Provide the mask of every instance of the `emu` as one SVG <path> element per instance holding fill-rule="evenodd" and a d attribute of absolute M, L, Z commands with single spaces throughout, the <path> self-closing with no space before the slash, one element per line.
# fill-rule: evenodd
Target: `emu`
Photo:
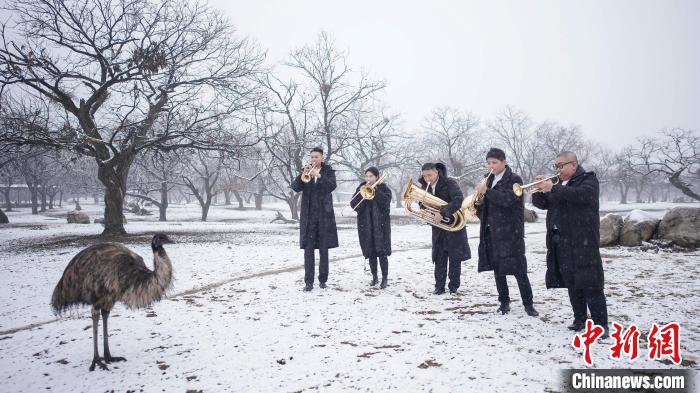
<path fill-rule="evenodd" d="M 144 263 L 143 258 L 120 243 L 104 243 L 93 245 L 79 252 L 69 263 L 53 292 L 51 304 L 55 313 L 59 315 L 69 309 L 83 305 L 92 305 L 92 312 L 94 355 L 89 371 L 93 371 L 97 365 L 104 370 L 108 369 L 105 363 L 127 361 L 122 357 L 111 356 L 108 343 L 108 319 L 110 311 L 116 302 L 120 301 L 130 309 L 144 308 L 161 299 L 172 284 L 172 267 L 171 262 L 162 245 L 173 243 L 165 234 L 155 234 L 152 239 L 151 246 L 154 257 L 154 271 L 149 270 Z M 101 314 L 103 322 L 103 359 L 98 356 L 98 325 Z"/>

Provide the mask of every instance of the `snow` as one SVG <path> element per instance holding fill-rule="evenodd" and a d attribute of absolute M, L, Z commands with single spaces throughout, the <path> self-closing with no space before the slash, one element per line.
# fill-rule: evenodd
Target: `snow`
<path fill-rule="evenodd" d="M 639 222 L 651 221 L 652 223 L 659 220 L 653 215 L 649 213 L 639 209 L 635 209 L 630 212 L 626 217 L 626 221 Z"/>
<path fill-rule="evenodd" d="M 512 312 L 504 316 L 497 314 L 497 295 L 492 272 L 476 274 L 476 257 L 462 264 L 462 285 L 457 296 L 433 296 L 433 266 L 430 260 L 430 228 L 403 218 L 403 209 L 393 209 L 393 254 L 389 259 L 389 286 L 386 290 L 370 289 L 368 266 L 360 254 L 354 217 L 337 217 L 341 248 L 331 250 L 329 288 L 305 293 L 303 288 L 303 252 L 298 247 L 298 224 L 270 224 L 276 210 L 290 216 L 284 204 L 274 204 L 260 211 L 213 206 L 208 223 L 198 222 L 198 206 L 175 205 L 167 211 L 171 222 L 160 223 L 157 216 L 138 217 L 128 214 L 126 244 L 150 262 L 149 238 L 155 231 L 167 232 L 176 243 L 166 248 L 174 264 L 176 282 L 169 297 L 147 310 L 130 311 L 118 304 L 110 317 L 112 355 L 126 357 L 128 362 L 112 364 L 109 371 L 88 372 L 92 351 L 90 312 L 86 309 L 56 320 L 49 307 L 50 294 L 72 255 L 95 241 L 102 228 L 100 224 L 65 224 L 65 214 L 72 206 L 34 217 L 24 209 L 8 213 L 11 224 L 0 227 L 0 369 L 3 373 L 0 392 L 140 390 L 147 391 L 294 391 L 305 390 L 488 391 L 511 392 L 558 390 L 559 369 L 584 367 L 581 354 L 571 348 L 572 333 L 565 328 L 573 319 L 565 290 L 545 290 L 545 228 L 542 214 L 538 223 L 526 224 L 526 240 L 529 274 L 539 318 L 528 317 L 522 308 L 515 279 L 509 278 Z M 645 252 L 617 247 L 602 249 L 610 320 L 627 326 L 635 322 L 645 338 L 652 323 L 678 322 L 682 325 L 681 348 L 686 368 L 698 370 L 697 357 L 700 346 L 698 279 L 700 273 L 699 252 Z M 647 358 L 645 339 L 641 342 L 642 356 L 633 363 L 609 358 L 610 339 L 593 347 L 595 368 L 676 368 Z M 473 255 L 478 245 L 478 224 L 467 226 Z M 83 212 L 98 218 L 102 207 L 83 203 Z M 662 212 L 672 204 L 646 205 L 649 211 Z"/>

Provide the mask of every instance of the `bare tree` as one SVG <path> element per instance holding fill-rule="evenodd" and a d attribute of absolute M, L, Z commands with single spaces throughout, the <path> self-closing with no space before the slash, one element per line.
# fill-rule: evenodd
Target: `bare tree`
<path fill-rule="evenodd" d="M 222 190 L 218 183 L 225 165 L 225 156 L 220 152 L 214 151 L 190 150 L 188 157 L 186 160 L 187 171 L 182 175 L 182 183 L 198 201 L 201 207 L 201 221 L 207 221 L 208 213 L 214 197 Z"/>
<path fill-rule="evenodd" d="M 324 142 L 326 149 L 326 161 L 331 160 L 333 156 L 344 148 L 347 137 L 347 129 L 341 127 L 346 117 L 363 108 L 362 101 L 369 100 L 379 91 L 386 87 L 385 81 L 372 81 L 364 70 L 356 73 L 347 64 L 347 54 L 337 49 L 336 45 L 332 37 L 327 32 L 321 32 L 314 43 L 293 51 L 287 65 L 300 71 L 305 78 L 304 86 L 309 88 L 304 92 L 313 98 L 309 101 L 311 112 L 316 122 L 315 132 Z"/>
<path fill-rule="evenodd" d="M 696 200 L 700 200 L 700 194 L 692 189 L 698 184 L 688 183 L 692 181 L 698 182 L 697 175 L 700 165 L 700 137 L 692 130 L 677 128 L 663 130 L 659 132 L 660 136 L 655 138 L 651 137 L 639 139 L 639 146 L 631 150 L 630 155 L 632 159 L 632 169 L 642 176 L 649 176 L 662 175 L 666 177 L 671 185 L 680 190 L 683 194 Z"/>
<path fill-rule="evenodd" d="M 231 147 L 227 139 L 217 140 L 210 137 L 210 131 L 224 118 L 250 105 L 254 92 L 248 78 L 255 73 L 262 60 L 259 51 L 245 40 L 236 38 L 231 26 L 223 16 L 200 3 L 177 0 L 11 0 L 7 7 L 13 16 L 12 30 L 22 39 L 18 42 L 9 40 L 3 24 L 3 42 L 0 48 L 0 83 L 5 88 L 9 86 L 41 96 L 65 110 L 67 126 L 59 130 L 48 128 L 45 134 L 26 137 L 26 141 L 77 150 L 94 158 L 98 165 L 97 177 L 105 185 L 105 234 L 123 234 L 122 210 L 129 171 L 137 155 L 149 148 L 168 150 L 183 147 L 210 149 Z M 182 121 L 174 128 L 152 126 L 159 121 L 167 123 L 176 113 Z"/>
<path fill-rule="evenodd" d="M 167 210 L 170 202 L 169 195 L 170 191 L 180 183 L 179 176 L 183 168 L 182 161 L 182 157 L 176 152 L 165 152 L 158 150 L 151 150 L 147 154 L 143 154 L 136 162 L 137 168 L 137 181 L 134 181 L 134 189 L 127 191 L 126 195 L 138 198 L 148 202 L 155 206 L 159 209 L 159 221 L 167 221 Z M 150 195 L 154 193 L 158 196 L 155 198 Z"/>

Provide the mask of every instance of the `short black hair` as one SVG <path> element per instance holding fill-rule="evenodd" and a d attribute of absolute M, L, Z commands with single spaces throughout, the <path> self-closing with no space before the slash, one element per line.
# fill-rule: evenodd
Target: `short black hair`
<path fill-rule="evenodd" d="M 437 170 L 437 167 L 435 163 L 434 163 L 429 162 L 422 165 L 421 171 L 430 170 Z"/>
<path fill-rule="evenodd" d="M 365 171 L 365 173 L 370 172 L 376 177 L 379 177 L 379 169 L 373 166 L 368 168 Z"/>
<path fill-rule="evenodd" d="M 487 152 L 486 159 L 493 158 L 494 158 L 500 161 L 505 161 L 506 159 L 506 155 L 504 151 L 498 148 L 493 148 L 493 147 Z"/>
<path fill-rule="evenodd" d="M 323 155 L 324 153 L 323 147 L 317 146 L 313 148 L 312 148 L 310 152 L 317 152 Z"/>

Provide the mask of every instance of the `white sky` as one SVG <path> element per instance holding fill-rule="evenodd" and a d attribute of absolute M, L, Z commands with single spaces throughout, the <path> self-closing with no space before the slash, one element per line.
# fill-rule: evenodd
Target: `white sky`
<path fill-rule="evenodd" d="M 425 115 L 435 106 L 450 105 L 469 110 L 487 120 L 509 104 L 521 109 L 538 121 L 548 120 L 580 125 L 587 136 L 609 144 L 626 144 L 634 137 L 652 133 L 661 128 L 673 126 L 700 129 L 700 47 L 700 1 L 592 1 L 365 1 L 321 1 L 305 0 L 287 1 L 213 0 L 209 3 L 226 13 L 240 32 L 258 41 L 267 51 L 270 62 L 283 60 L 292 49 L 313 41 L 320 29 L 332 33 L 339 47 L 348 51 L 350 66 L 369 70 L 374 77 L 387 79 L 388 87 L 384 98 L 392 109 L 401 113 L 408 131 L 417 129 Z"/>

